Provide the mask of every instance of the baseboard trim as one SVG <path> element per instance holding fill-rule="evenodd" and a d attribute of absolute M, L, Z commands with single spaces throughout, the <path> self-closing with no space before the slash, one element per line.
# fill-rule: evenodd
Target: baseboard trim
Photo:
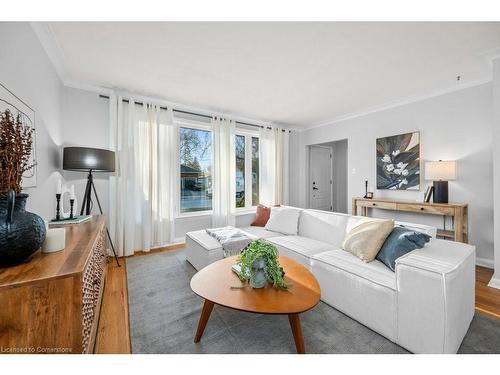
<path fill-rule="evenodd" d="M 495 272 L 493 276 L 488 284 L 488 287 L 497 288 L 495 289 L 500 289 L 500 278 L 498 274 L 498 272 Z"/>
<path fill-rule="evenodd" d="M 494 269 L 494 261 L 490 259 L 484 258 L 476 258 L 476 265 L 478 266 Z"/>

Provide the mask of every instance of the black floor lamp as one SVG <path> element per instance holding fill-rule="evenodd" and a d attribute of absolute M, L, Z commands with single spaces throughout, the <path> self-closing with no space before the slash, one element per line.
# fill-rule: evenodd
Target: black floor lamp
<path fill-rule="evenodd" d="M 92 208 L 92 192 L 94 193 L 100 213 L 103 214 L 102 209 L 93 180 L 93 172 L 115 172 L 115 156 L 114 152 L 109 150 L 83 147 L 65 147 L 63 153 L 63 169 L 66 170 L 81 172 L 88 172 L 87 182 L 81 209 L 80 215 L 90 215 Z M 118 258 L 107 227 L 106 228 L 107 234 L 117 265 L 120 266 Z"/>

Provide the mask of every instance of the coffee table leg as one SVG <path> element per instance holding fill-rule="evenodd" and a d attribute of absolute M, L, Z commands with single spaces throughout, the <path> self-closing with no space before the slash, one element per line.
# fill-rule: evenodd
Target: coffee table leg
<path fill-rule="evenodd" d="M 290 324 L 294 338 L 297 353 L 300 354 L 305 354 L 305 350 L 302 332 L 299 316 L 298 314 L 289 314 L 288 316 Z"/>
<path fill-rule="evenodd" d="M 208 300 L 205 300 L 200 317 L 199 322 L 194 340 L 195 344 L 199 342 L 202 336 L 207 323 L 211 314 L 212 310 L 214 306 L 214 303 Z"/>

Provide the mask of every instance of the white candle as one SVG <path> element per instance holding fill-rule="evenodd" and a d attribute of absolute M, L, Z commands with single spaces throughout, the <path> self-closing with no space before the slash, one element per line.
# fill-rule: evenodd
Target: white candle
<path fill-rule="evenodd" d="M 62 182 L 60 178 L 57 185 L 56 194 L 61 194 L 62 192 Z"/>
<path fill-rule="evenodd" d="M 42 253 L 50 253 L 59 251 L 64 250 L 65 246 L 65 228 L 49 228 L 46 233 L 46 237 L 44 242 L 42 246 Z"/>
<path fill-rule="evenodd" d="M 75 184 L 71 185 L 70 194 L 70 199 L 73 200 L 75 199 L 75 192 L 74 185 Z"/>

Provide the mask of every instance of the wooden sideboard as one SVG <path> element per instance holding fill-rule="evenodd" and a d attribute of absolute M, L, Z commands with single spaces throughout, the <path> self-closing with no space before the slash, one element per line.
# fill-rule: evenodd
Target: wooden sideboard
<path fill-rule="evenodd" d="M 77 225 L 66 226 L 66 248 L 62 251 L 49 254 L 35 253 L 29 261 L 14 267 L 0 269 L 0 353 L 93 353 L 106 272 L 106 234 L 104 216 L 95 216 L 90 221 Z"/>
<path fill-rule="evenodd" d="M 428 214 L 444 216 L 449 216 L 453 218 L 454 230 L 438 230 L 438 236 L 448 239 L 466 243 L 468 242 L 468 208 L 467 204 L 453 203 L 444 204 L 438 203 L 430 203 L 409 201 L 382 199 L 353 198 L 352 205 L 352 215 L 368 216 L 368 209 L 371 208 L 407 212 Z"/>

